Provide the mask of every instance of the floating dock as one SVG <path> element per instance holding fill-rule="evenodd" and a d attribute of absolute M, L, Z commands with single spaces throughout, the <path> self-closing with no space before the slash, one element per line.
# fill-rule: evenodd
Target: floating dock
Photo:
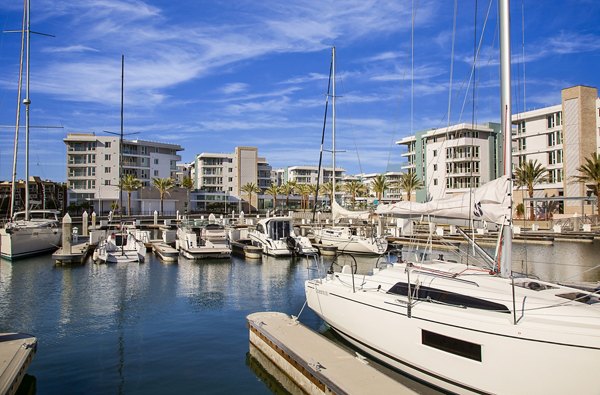
<path fill-rule="evenodd" d="M 243 257 L 247 259 L 262 259 L 262 248 L 257 246 L 252 245 L 250 239 L 238 239 L 240 240 L 230 241 L 230 245 L 232 250 L 232 254 Z"/>
<path fill-rule="evenodd" d="M 0 333 L 0 394 L 15 394 L 25 374 L 27 369 L 33 358 L 37 348 L 37 339 L 33 336 L 21 333 Z"/>
<path fill-rule="evenodd" d="M 250 345 L 258 349 L 274 364 L 280 369 L 299 387 L 307 394 L 366 394 L 371 393 L 394 394 L 416 394 L 413 390 L 394 380 L 372 366 L 363 358 L 349 352 L 323 336 L 311 330 L 287 314 L 275 312 L 261 312 L 247 315 Z"/>
<path fill-rule="evenodd" d="M 154 253 L 158 256 L 161 261 L 166 262 L 178 262 L 179 251 L 168 244 L 161 241 L 154 241 L 152 244 L 152 249 Z"/>
<path fill-rule="evenodd" d="M 86 259 L 94 247 L 89 243 L 89 239 L 85 237 L 80 237 L 77 243 L 72 243 L 66 250 L 64 247 L 60 247 L 57 251 L 52 254 L 52 258 L 56 264 L 74 264 L 72 263 L 80 264 L 84 263 Z"/>

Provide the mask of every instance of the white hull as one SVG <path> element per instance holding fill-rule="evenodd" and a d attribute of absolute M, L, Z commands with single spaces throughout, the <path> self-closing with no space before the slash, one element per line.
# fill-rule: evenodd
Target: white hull
<path fill-rule="evenodd" d="M 249 232 L 248 236 L 254 245 L 261 248 L 263 253 L 264 254 L 277 257 L 284 257 L 291 256 L 292 252 L 288 248 L 286 242 L 283 240 L 273 240 L 266 238 L 260 236 L 253 232 Z"/>
<path fill-rule="evenodd" d="M 146 246 L 141 240 L 136 239 L 133 233 L 119 234 L 112 233 L 107 239 L 101 241 L 95 251 L 93 257 L 94 261 L 99 261 L 103 263 L 141 263 L 145 261 Z M 125 237 L 127 238 L 125 245 L 121 245 L 121 240 L 116 240 Z"/>
<path fill-rule="evenodd" d="M 344 228 L 325 228 L 314 230 L 315 240 L 322 245 L 336 247 L 339 252 L 362 254 L 381 255 L 385 253 L 388 245 L 387 240 L 381 237 L 378 238 L 366 237 L 358 235 L 352 235 Z"/>
<path fill-rule="evenodd" d="M 231 254 L 231 247 L 227 244 L 226 233 L 223 227 L 215 225 L 210 225 L 205 227 L 185 226 L 178 227 L 177 234 L 178 239 L 176 243 L 176 247 L 181 255 L 188 259 L 194 260 L 209 259 L 223 259 L 230 258 Z"/>
<path fill-rule="evenodd" d="M 54 251 L 61 245 L 62 237 L 62 230 L 58 227 L 25 227 L 17 230 L 13 230 L 9 233 L 6 229 L 0 229 L 0 249 L 2 258 L 8 259 L 12 260 Z"/>
<path fill-rule="evenodd" d="M 579 291 L 564 287 L 538 291 L 516 286 L 517 318 L 523 317 L 515 324 L 512 312 L 504 312 L 431 302 L 425 300 L 415 301 L 409 310 L 407 296 L 385 292 L 397 282 L 407 282 L 403 264 L 371 276 L 355 278 L 355 283 L 363 286 L 353 293 L 351 274 L 338 273 L 325 279 L 308 281 L 305 286 L 308 305 L 336 331 L 358 348 L 397 369 L 445 390 L 459 393 L 529 394 L 533 393 L 556 394 L 574 393 L 583 394 L 597 393 L 596 363 L 600 358 L 600 303 L 590 305 L 558 298 L 553 294 Z M 472 273 L 468 273 L 463 284 L 453 279 L 465 293 L 481 294 L 481 299 L 492 300 L 512 310 L 510 280 L 487 276 L 482 282 Z M 436 276 L 419 275 L 413 268 L 411 282 L 418 280 L 422 287 L 443 287 L 450 281 Z"/>

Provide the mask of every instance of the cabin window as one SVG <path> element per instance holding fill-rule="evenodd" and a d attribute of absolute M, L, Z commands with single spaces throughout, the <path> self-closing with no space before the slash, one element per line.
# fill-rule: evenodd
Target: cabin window
<path fill-rule="evenodd" d="M 482 360 L 481 349 L 481 345 L 443 335 L 425 330 L 422 330 L 422 344 L 447 352 L 470 359 L 481 362 Z"/>
<path fill-rule="evenodd" d="M 425 286 L 416 287 L 411 284 L 411 292 L 414 299 L 431 302 L 439 302 L 445 304 L 461 307 L 472 308 L 507 313 L 511 312 L 505 305 L 498 303 L 470 296 Z M 399 282 L 394 285 L 388 292 L 390 294 L 395 294 L 404 296 L 408 296 L 408 287 L 407 283 Z"/>
<path fill-rule="evenodd" d="M 557 294 L 556 296 L 578 302 L 583 303 L 590 305 L 600 302 L 600 297 L 594 293 L 594 295 L 586 293 L 578 292 L 571 292 L 573 293 Z"/>

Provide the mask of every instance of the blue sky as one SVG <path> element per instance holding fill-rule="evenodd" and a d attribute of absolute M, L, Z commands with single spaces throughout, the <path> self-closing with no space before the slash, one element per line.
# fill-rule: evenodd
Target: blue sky
<path fill-rule="evenodd" d="M 125 133 L 139 133 L 131 138 L 176 143 L 183 146 L 182 159 L 188 163 L 200 152 L 232 152 L 237 145 L 257 146 L 274 168 L 297 165 L 317 165 L 331 47 L 337 47 L 337 137 L 338 163 L 350 173 L 383 172 L 401 163 L 401 149 L 392 143 L 421 129 L 445 126 L 450 97 L 451 123 L 498 121 L 497 1 L 478 1 L 476 18 L 475 1 L 459 0 L 453 62 L 452 57 L 453 1 L 415 0 L 414 59 L 411 55 L 411 2 L 364 0 L 326 1 L 183 0 L 177 1 L 86 0 L 82 1 L 32 0 L 32 30 L 56 36 L 33 36 L 31 50 L 31 125 L 63 126 L 58 129 L 31 129 L 31 174 L 59 181 L 66 180 L 64 136 L 74 132 L 120 131 L 120 58 L 125 55 Z M 512 1 L 514 112 L 560 103 L 560 89 L 579 84 L 600 87 L 600 2 L 593 0 Z M 20 35 L 0 34 L 0 125 L 14 125 Z M 22 0 L 0 0 L 0 23 L 3 30 L 21 29 Z M 10 179 L 13 129 L 0 128 L 0 179 Z M 475 107 L 470 79 L 476 20 L 478 41 L 485 24 L 477 69 Z M 524 8 L 524 56 L 521 24 Z M 329 129 L 326 148 L 331 148 Z M 25 172 L 21 161 L 18 176 Z M 451 63 L 454 75 L 450 84 Z"/>

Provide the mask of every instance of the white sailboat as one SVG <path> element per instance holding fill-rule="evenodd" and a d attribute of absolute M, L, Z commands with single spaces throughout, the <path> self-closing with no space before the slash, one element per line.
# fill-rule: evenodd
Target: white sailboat
<path fill-rule="evenodd" d="M 387 251 L 388 243 L 386 239 L 381 235 L 377 235 L 373 226 L 368 234 L 365 227 L 358 227 L 337 225 L 332 227 L 321 227 L 313 229 L 313 233 L 315 241 L 324 246 L 331 246 L 336 247 L 339 252 L 361 254 L 367 254 L 382 255 Z M 358 212 L 347 210 L 340 206 L 335 200 L 336 182 L 336 177 L 335 173 L 336 165 L 335 133 L 336 129 L 336 122 L 335 101 L 336 97 L 335 86 L 335 46 L 332 50 L 332 156 L 333 177 L 332 180 L 334 197 L 331 206 L 332 214 L 334 223 L 341 218 L 354 219 L 361 221 L 369 221 L 372 217 L 372 213 L 365 211 Z"/>
<path fill-rule="evenodd" d="M 11 197 L 11 219 L 0 231 L 0 257 L 12 260 L 53 251 L 61 245 L 62 237 L 62 231 L 58 217 L 59 212 L 55 210 L 29 210 L 29 203 L 29 124 L 30 105 L 29 86 L 30 62 L 29 58 L 30 36 L 30 3 L 26 1 L 24 7 L 25 18 L 21 32 L 23 37 L 22 42 L 26 45 L 21 47 L 20 74 L 18 89 L 18 101 L 13 160 L 12 188 Z M 22 102 L 25 106 L 25 211 L 14 212 L 16 199 L 16 174 L 19 130 L 23 67 L 24 62 L 26 66 L 25 79 L 25 98 Z"/>
<path fill-rule="evenodd" d="M 511 270 L 511 248 L 512 228 L 510 203 L 511 181 L 511 161 L 507 159 L 504 172 L 509 176 L 497 183 L 505 196 L 493 204 L 487 192 L 477 192 L 466 209 L 497 223 L 503 228 L 501 267 L 481 267 L 443 260 L 395 263 L 374 271 L 371 275 L 356 275 L 346 268 L 322 278 L 306 281 L 305 288 L 308 304 L 331 328 L 359 349 L 394 368 L 449 392 L 463 394 L 597 394 L 596 364 L 600 357 L 600 298 L 597 294 L 530 278 L 513 276 Z M 500 0 L 502 127 L 505 137 L 505 158 L 511 158 L 509 8 L 509 0 Z M 465 209 L 454 202 L 444 207 L 443 216 L 453 216 Z M 406 214 L 406 207 L 382 207 L 378 212 Z"/>
<path fill-rule="evenodd" d="M 134 228 L 128 228 L 123 225 L 122 229 L 117 229 L 107 234 L 106 238 L 100 241 L 93 255 L 94 261 L 102 263 L 143 263 L 145 260 L 146 247 L 138 230 Z"/>

